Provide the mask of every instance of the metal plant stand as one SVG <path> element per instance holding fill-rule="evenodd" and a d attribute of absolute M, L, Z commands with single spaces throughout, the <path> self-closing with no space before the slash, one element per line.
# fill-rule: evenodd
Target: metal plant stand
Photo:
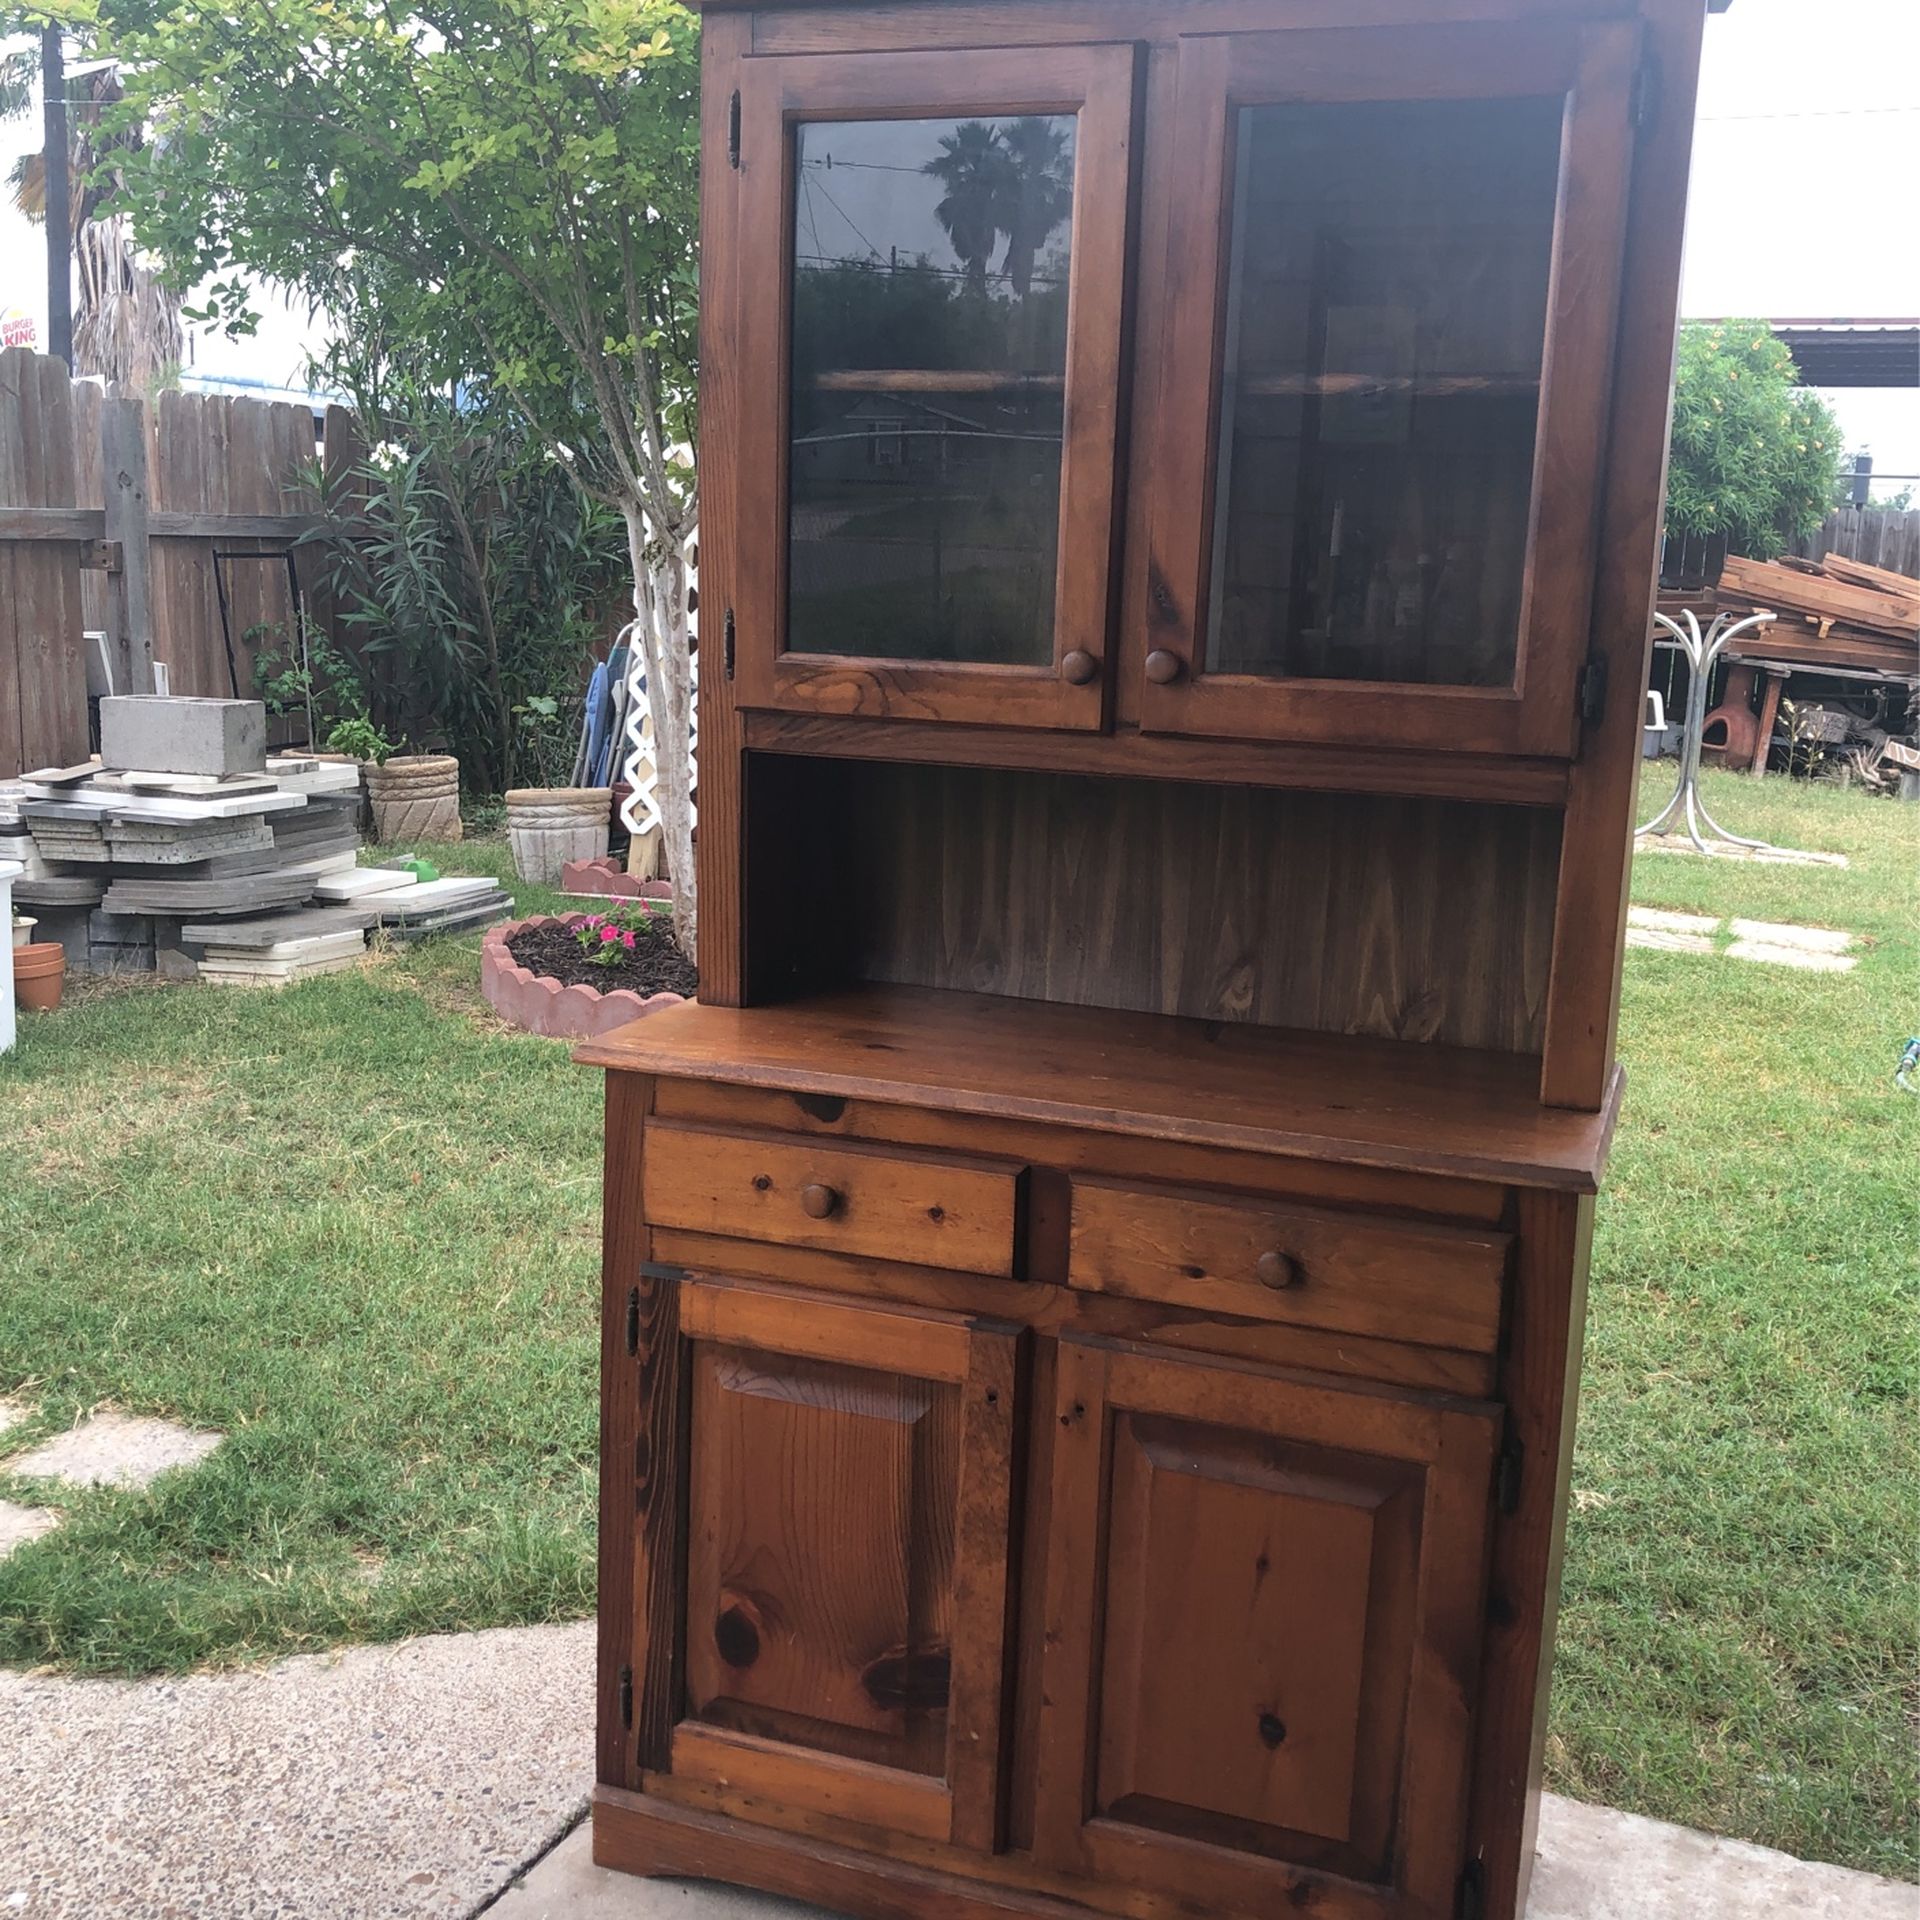
<path fill-rule="evenodd" d="M 1711 670 L 1729 643 L 1746 631 L 1766 626 L 1777 618 L 1772 612 L 1759 612 L 1737 618 L 1727 611 L 1717 614 L 1704 635 L 1694 611 L 1684 608 L 1678 621 L 1657 611 L 1653 618 L 1669 634 L 1688 661 L 1691 675 L 1681 743 L 1679 777 L 1673 794 L 1655 818 L 1636 830 L 1636 837 L 1666 832 L 1677 814 L 1694 848 L 1702 853 L 1713 853 L 1716 844 L 1770 852 L 1769 843 L 1733 834 L 1712 818 L 1698 789 Z M 1764 756 L 1767 742 L 1761 741 L 1759 750 Z"/>

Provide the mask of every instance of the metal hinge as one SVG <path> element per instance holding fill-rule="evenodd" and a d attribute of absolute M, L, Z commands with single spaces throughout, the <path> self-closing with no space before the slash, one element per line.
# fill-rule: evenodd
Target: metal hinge
<path fill-rule="evenodd" d="M 1456 1892 L 1455 1909 L 1455 1920 L 1481 1920 L 1485 1910 L 1484 1877 L 1481 1862 L 1477 1859 L 1468 1862 L 1462 1871 Z"/>
<path fill-rule="evenodd" d="M 1637 133 L 1653 118 L 1659 104 L 1659 78 L 1657 64 L 1652 53 L 1644 53 L 1637 65 L 1632 85 L 1630 108 L 1631 125 Z"/>
<path fill-rule="evenodd" d="M 731 95 L 728 114 L 728 157 L 730 167 L 737 170 L 740 165 L 741 135 L 741 94 L 736 88 Z"/>
<path fill-rule="evenodd" d="M 735 619 L 733 610 L 730 606 L 725 613 L 723 624 L 723 662 L 724 676 L 729 682 L 734 678 L 735 666 Z"/>
<path fill-rule="evenodd" d="M 637 1354 L 640 1330 L 640 1293 L 637 1287 L 630 1290 L 627 1303 L 625 1326 L 625 1340 L 626 1350 L 629 1355 Z"/>
<path fill-rule="evenodd" d="M 633 1675 L 630 1667 L 624 1666 L 619 1670 L 618 1685 L 618 1702 L 621 1721 L 624 1728 L 631 1729 L 633 1722 Z"/>
<path fill-rule="evenodd" d="M 1504 1438 L 1496 1461 L 1495 1480 L 1495 1497 L 1498 1511 L 1509 1516 L 1518 1509 L 1524 1464 L 1524 1449 L 1518 1437 L 1509 1431 Z"/>
<path fill-rule="evenodd" d="M 1588 730 L 1598 726 L 1605 710 L 1608 682 L 1607 662 L 1604 656 L 1590 656 L 1582 671 L 1578 683 L 1578 712 L 1581 725 Z"/>

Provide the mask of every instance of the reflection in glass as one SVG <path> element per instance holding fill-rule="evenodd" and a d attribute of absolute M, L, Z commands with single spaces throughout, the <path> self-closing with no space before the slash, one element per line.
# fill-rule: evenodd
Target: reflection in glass
<path fill-rule="evenodd" d="M 1282 105 L 1239 112 L 1206 660 L 1214 672 L 1485 686 L 1511 685 L 1516 663 L 1561 126 L 1560 100 L 1534 99 Z"/>
<path fill-rule="evenodd" d="M 788 650 L 901 659 L 1043 665 L 1051 661 L 1059 510 L 1075 120 L 1071 117 L 811 123 L 796 130 L 789 508 Z"/>

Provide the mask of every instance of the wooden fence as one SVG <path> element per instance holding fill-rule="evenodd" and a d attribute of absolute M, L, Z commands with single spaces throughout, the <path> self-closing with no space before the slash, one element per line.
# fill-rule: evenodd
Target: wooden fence
<path fill-rule="evenodd" d="M 1813 536 L 1795 544 L 1791 551 L 1804 558 L 1819 559 L 1832 553 L 1914 577 L 1920 577 L 1920 510 L 1863 509 L 1848 507 L 1833 510 Z"/>
<path fill-rule="evenodd" d="M 151 691 L 153 662 L 164 663 L 173 693 L 252 697 L 257 653 L 292 637 L 295 609 L 286 556 L 311 519 L 302 509 L 297 477 L 316 454 L 313 413 L 300 405 L 166 392 L 154 403 L 108 395 L 95 382 L 71 379 L 60 361 L 15 348 L 0 354 L 0 779 L 41 765 L 71 763 L 89 752 L 86 632 L 105 632 L 116 691 Z"/>

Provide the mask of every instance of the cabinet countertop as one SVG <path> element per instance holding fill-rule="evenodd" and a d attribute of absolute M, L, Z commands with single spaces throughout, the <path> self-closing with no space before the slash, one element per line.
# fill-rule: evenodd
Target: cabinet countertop
<path fill-rule="evenodd" d="M 912 987 L 866 986 L 777 1005 L 730 1009 L 688 1001 L 578 1046 L 576 1061 L 613 1070 L 890 1104 L 934 1106 L 957 1112 L 1364 1166 L 1579 1193 L 1595 1192 L 1619 1109 L 1624 1074 L 1617 1065 L 1598 1113 L 1545 1107 L 1537 1100 L 1538 1061 L 1527 1056 L 1045 1003 Z"/>

